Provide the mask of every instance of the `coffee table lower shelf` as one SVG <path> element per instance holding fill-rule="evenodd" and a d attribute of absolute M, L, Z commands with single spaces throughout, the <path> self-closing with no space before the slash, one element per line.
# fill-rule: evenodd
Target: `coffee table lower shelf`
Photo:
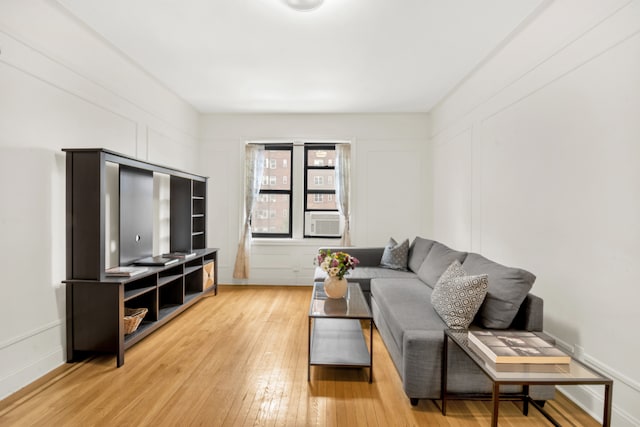
<path fill-rule="evenodd" d="M 312 325 L 310 319 L 308 380 L 310 377 L 310 366 L 361 367 L 369 367 L 369 382 L 372 382 L 372 356 L 366 344 L 359 319 L 329 318 L 315 318 Z"/>

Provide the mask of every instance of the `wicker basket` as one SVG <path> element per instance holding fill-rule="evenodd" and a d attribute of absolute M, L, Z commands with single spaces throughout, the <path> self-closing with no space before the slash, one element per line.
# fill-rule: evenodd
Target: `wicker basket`
<path fill-rule="evenodd" d="M 149 309 L 143 308 L 134 309 L 125 307 L 124 326 L 124 331 L 125 335 L 130 334 L 136 331 Z"/>

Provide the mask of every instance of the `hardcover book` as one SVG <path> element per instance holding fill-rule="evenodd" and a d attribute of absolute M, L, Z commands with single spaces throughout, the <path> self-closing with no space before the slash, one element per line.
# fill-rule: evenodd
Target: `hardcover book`
<path fill-rule="evenodd" d="M 468 336 L 469 342 L 479 350 L 491 361 L 497 364 L 505 363 L 510 364 L 568 364 L 571 360 L 570 356 L 532 332 L 522 331 L 501 331 L 489 330 L 475 331 L 468 331 Z"/>
<path fill-rule="evenodd" d="M 170 253 L 166 253 L 161 256 L 167 258 L 187 259 L 192 258 L 196 256 L 196 252 L 172 252 Z"/>
<path fill-rule="evenodd" d="M 569 374 L 571 371 L 571 364 L 569 363 L 552 364 L 548 363 L 543 364 L 535 363 L 496 363 L 489 360 L 488 356 L 475 345 L 471 341 L 467 344 L 474 352 L 482 358 L 486 366 L 498 373 L 536 374 Z"/>
<path fill-rule="evenodd" d="M 136 267 L 122 266 L 120 267 L 115 267 L 107 269 L 104 273 L 108 276 L 119 277 L 132 277 L 145 272 L 149 269 L 145 267 Z"/>
<path fill-rule="evenodd" d="M 148 257 L 140 259 L 134 262 L 136 265 L 151 266 L 164 266 L 179 262 L 178 258 L 167 258 L 160 256 L 154 256 L 152 257 Z"/>

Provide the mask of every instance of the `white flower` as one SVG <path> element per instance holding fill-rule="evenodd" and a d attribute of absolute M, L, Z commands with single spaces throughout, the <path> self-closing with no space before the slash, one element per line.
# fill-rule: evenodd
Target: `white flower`
<path fill-rule="evenodd" d="M 340 270 L 340 268 L 338 267 L 333 267 L 329 269 L 328 272 L 330 276 L 337 276 L 339 274 Z"/>

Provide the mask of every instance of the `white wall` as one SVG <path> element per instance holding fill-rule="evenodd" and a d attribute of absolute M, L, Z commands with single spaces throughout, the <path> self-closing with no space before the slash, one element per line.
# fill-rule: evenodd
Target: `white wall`
<path fill-rule="evenodd" d="M 432 131 L 426 115 L 206 115 L 199 130 L 196 112 L 116 52 L 50 0 L 3 0 L 0 4 L 0 267 L 3 273 L 0 318 L 0 399 L 64 362 L 64 201 L 64 147 L 104 147 L 143 159 L 209 175 L 209 245 L 220 247 L 220 282 L 229 284 L 239 235 L 242 204 L 242 147 L 245 141 L 272 138 L 353 140 L 354 244 L 381 245 L 390 237 L 433 236 L 457 248 L 479 251 L 500 262 L 525 267 L 539 275 L 533 291 L 545 299 L 545 329 L 584 360 L 614 378 L 614 424 L 640 425 L 640 369 L 635 361 L 640 348 L 634 330 L 640 289 L 634 282 L 639 272 L 640 210 L 640 143 L 640 8 L 638 0 L 567 0 L 550 2 L 547 9 L 434 110 Z M 322 240 L 306 244 L 259 244 L 254 249 L 251 283 L 308 284 L 313 253 Z M 597 417 L 601 414 L 601 390 L 595 387 L 566 390 Z M 429 134 L 433 140 L 433 176 L 430 171 Z"/>
<path fill-rule="evenodd" d="M 233 283 L 232 275 L 242 222 L 244 145 L 246 141 L 281 139 L 300 141 L 336 139 L 352 141 L 352 229 L 354 245 L 383 246 L 390 236 L 400 239 L 429 235 L 431 189 L 427 158 L 428 142 L 428 116 L 424 114 L 396 114 L 308 115 L 276 114 L 254 115 L 215 114 L 202 116 L 202 144 L 203 174 L 210 176 L 209 188 L 208 245 L 221 248 L 219 256 L 219 269 L 221 283 Z M 338 245 L 336 240 L 307 239 L 303 242 L 267 243 L 254 240 L 249 284 L 308 284 L 313 274 L 313 256 L 320 245 Z"/>
<path fill-rule="evenodd" d="M 65 277 L 65 158 L 62 147 L 104 147 L 145 160 L 195 171 L 197 154 L 198 113 L 124 58 L 50 0 L 3 0 L 0 5 L 0 268 L 2 272 L 0 310 L 0 399 L 22 387 L 65 361 L 65 305 L 64 286 L 60 283 Z"/>
<path fill-rule="evenodd" d="M 545 330 L 578 357 L 614 379 L 614 426 L 640 426 L 640 366 L 637 362 L 640 346 L 637 329 L 640 267 L 640 80 L 640 1 L 567 0 L 552 2 L 498 53 L 475 72 L 432 112 L 434 163 L 434 236 L 459 248 L 480 252 L 497 261 L 526 268 L 539 276 L 532 291 L 545 299 Z M 597 418 L 602 416 L 602 387 L 562 388 Z"/>

